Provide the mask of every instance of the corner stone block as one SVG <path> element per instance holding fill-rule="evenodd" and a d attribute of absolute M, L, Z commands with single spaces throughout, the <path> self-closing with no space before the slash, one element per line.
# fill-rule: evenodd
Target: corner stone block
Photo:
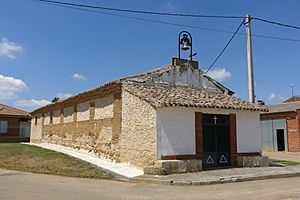
<path fill-rule="evenodd" d="M 158 162 L 154 165 L 145 167 L 144 169 L 144 173 L 146 174 L 157 175 L 176 174 L 180 173 L 184 173 L 197 172 L 202 171 L 202 161 L 200 160 L 194 159 L 192 160 L 164 160 L 156 161 Z"/>
<path fill-rule="evenodd" d="M 238 167 L 265 167 L 269 166 L 269 158 L 265 156 L 238 156 Z"/>

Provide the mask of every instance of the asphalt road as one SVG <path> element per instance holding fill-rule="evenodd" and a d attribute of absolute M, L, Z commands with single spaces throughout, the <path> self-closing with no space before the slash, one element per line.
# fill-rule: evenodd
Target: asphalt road
<path fill-rule="evenodd" d="M 57 200 L 62 199 L 66 200 L 105 199 L 170 199 L 236 199 L 240 200 L 253 199 L 269 200 L 286 199 L 300 199 L 300 177 L 267 180 L 246 182 L 204 186 L 172 186 L 148 184 L 140 184 L 116 181 L 71 178 L 36 174 L 32 174 L 12 171 L 0 170 L 0 200 Z"/>

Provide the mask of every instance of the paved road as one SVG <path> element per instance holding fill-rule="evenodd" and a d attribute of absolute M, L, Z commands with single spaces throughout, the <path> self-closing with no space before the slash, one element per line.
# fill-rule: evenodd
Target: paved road
<path fill-rule="evenodd" d="M 217 185 L 205 186 L 170 186 L 146 184 L 140 184 L 112 181 L 85 179 L 80 179 L 54 176 L 8 171 L 0 169 L 0 200 L 42 200 L 57 200 L 62 199 L 66 200 L 113 199 L 173 199 L 236 199 L 240 200 L 253 199 L 273 200 L 282 199 L 300 199 L 300 177 L 267 180 Z"/>

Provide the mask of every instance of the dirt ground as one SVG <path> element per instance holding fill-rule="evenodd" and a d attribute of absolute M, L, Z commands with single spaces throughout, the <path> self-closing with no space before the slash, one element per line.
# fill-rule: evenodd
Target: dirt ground
<path fill-rule="evenodd" d="M 172 200 L 181 199 L 229 199 L 233 200 L 262 199 L 266 200 L 293 199 L 300 199 L 300 177 L 264 180 L 214 185 L 200 186 L 174 186 L 147 184 L 132 183 L 107 180 L 101 180 L 63 177 L 47 175 L 35 174 L 4 170 L 0 170 L 0 193 L 1 199 L 7 199 L 22 200 L 26 199 L 35 200 L 55 200 L 62 199 L 69 200 L 109 199 L 160 199 Z"/>

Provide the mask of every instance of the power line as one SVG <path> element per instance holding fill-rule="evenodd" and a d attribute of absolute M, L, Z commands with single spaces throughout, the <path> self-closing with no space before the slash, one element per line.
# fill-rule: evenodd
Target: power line
<path fill-rule="evenodd" d="M 137 17 L 124 15 L 111 13 L 103 12 L 95 10 L 88 9 L 71 6 L 56 4 L 44 2 L 43 3 L 55 6 L 66 8 L 83 11 L 91 12 L 106 15 L 119 17 L 131 19 L 135 19 L 136 20 L 149 22 L 167 25 L 180 27 L 191 28 L 201 30 L 216 32 L 226 33 L 227 34 L 231 34 L 235 32 L 231 31 L 211 28 L 210 28 L 199 26 L 182 24 L 158 20 L 154 20 L 150 19 Z M 287 38 L 270 36 L 266 35 L 256 34 L 252 34 L 253 37 L 270 39 L 286 41 L 300 43 L 300 40 L 298 39 Z M 246 36 L 246 34 L 244 33 L 237 33 L 237 35 Z M 37 1 L 35 0 L 30 0 L 35 2 Z"/>
<path fill-rule="evenodd" d="M 159 15 L 168 16 L 186 17 L 205 18 L 214 18 L 233 19 L 242 19 L 245 17 L 241 16 L 229 16 L 209 15 L 205 15 L 193 14 L 173 13 L 161 12 L 145 11 L 139 10 L 125 9 L 115 8 L 109 7 L 97 6 L 82 4 L 77 4 L 73 3 L 65 2 L 50 0 L 36 0 L 42 2 L 43 2 L 56 4 L 61 5 L 73 6 L 85 8 L 94 9 L 98 9 L 112 11 L 123 12 L 139 14 Z"/>
<path fill-rule="evenodd" d="M 214 65 L 218 60 L 224 52 L 234 38 L 240 29 L 243 24 L 244 26 L 245 20 L 246 19 L 242 20 L 242 21 L 232 36 L 225 46 L 220 53 L 213 62 L 207 70 L 206 73 L 206 75 L 209 71 Z"/>
<path fill-rule="evenodd" d="M 287 38 L 277 37 L 265 35 L 257 34 L 251 34 L 252 37 L 264 38 L 269 39 L 280 40 L 284 41 L 295 42 L 300 43 L 300 40 L 298 39 Z M 240 35 L 245 35 L 247 34 L 239 33 L 237 34 Z"/>
<path fill-rule="evenodd" d="M 295 29 L 300 30 L 300 27 L 293 25 L 285 24 L 278 22 L 273 21 L 260 18 L 252 17 L 252 19 L 259 21 L 261 21 L 267 23 L 281 26 Z"/>
<path fill-rule="evenodd" d="M 71 6 L 61 5 L 49 3 L 46 4 L 48 4 L 60 7 L 68 8 L 76 10 L 86 11 L 95 13 L 107 15 L 120 17 L 125 18 L 138 20 L 143 21 L 156 23 L 168 25 L 182 27 L 198 29 L 203 30 L 216 32 L 229 33 L 235 33 L 231 31 L 229 31 L 218 29 L 210 28 L 199 26 L 189 25 L 177 23 L 170 22 L 166 21 L 156 20 L 144 18 L 130 16 L 118 14 L 116 14 L 104 12 L 88 9 L 75 7 Z M 240 34 L 243 35 L 247 35 L 245 34 Z M 31 0 L 34 1 L 36 0 Z M 300 43 L 300 40 L 299 41 Z"/>
<path fill-rule="evenodd" d="M 207 15 L 193 14 L 173 13 L 163 12 L 145 11 L 139 10 L 125 9 L 108 7 L 100 6 L 89 5 L 85 4 L 81 4 L 66 2 L 51 0 L 35 0 L 41 2 L 55 4 L 59 5 L 72 6 L 84 8 L 94 9 L 98 9 L 111 11 L 122 12 L 132 13 L 139 14 L 158 15 L 167 16 L 184 17 L 205 18 L 210 18 L 231 19 L 243 19 L 246 17 L 240 16 L 234 16 L 214 15 Z M 255 17 L 252 17 L 251 19 L 281 26 L 300 30 L 300 27 L 293 25 L 285 24 L 278 22 L 273 21 Z"/>

